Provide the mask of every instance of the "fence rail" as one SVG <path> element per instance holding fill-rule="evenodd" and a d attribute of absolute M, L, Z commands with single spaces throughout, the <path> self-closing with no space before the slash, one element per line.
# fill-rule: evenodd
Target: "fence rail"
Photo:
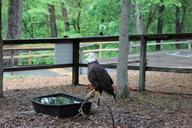
<path fill-rule="evenodd" d="M 82 45 L 81 48 L 82 50 L 83 48 L 95 45 L 99 45 L 99 47 L 95 49 L 83 50 L 82 51 L 82 53 L 97 52 L 99 53 L 99 59 L 103 58 L 102 57 L 102 53 L 105 52 L 113 51 L 117 51 L 120 49 L 116 48 L 103 48 L 103 44 L 118 44 L 118 42 L 102 42 L 98 43 L 97 41 L 97 43 L 89 45 Z M 162 50 L 163 46 L 164 45 L 168 45 L 183 44 L 187 44 L 188 49 L 191 50 L 192 48 L 191 49 L 192 45 L 192 41 L 190 39 L 189 41 L 185 41 L 173 42 L 169 42 L 153 43 L 147 43 L 147 46 L 153 46 L 160 45 Z M 134 42 L 131 42 L 130 45 L 130 53 L 132 53 L 132 50 L 135 46 L 135 48 L 139 49 L 140 45 L 141 44 L 134 44 Z M 139 51 L 138 49 L 137 51 Z"/>
<path fill-rule="evenodd" d="M 56 54 L 52 53 L 48 54 L 34 54 L 31 52 L 36 51 L 46 51 L 55 50 L 55 48 L 53 47 L 45 47 L 47 48 L 41 47 L 42 48 L 34 47 L 23 47 L 19 48 L 7 48 L 2 50 L 5 52 L 9 52 L 13 53 L 9 56 L 4 56 L 3 59 L 12 59 L 10 60 L 14 61 L 16 57 L 18 59 L 28 58 L 28 64 L 31 65 L 32 63 L 32 58 L 37 57 L 52 57 Z M 118 44 L 118 42 L 97 42 L 94 44 L 86 43 L 82 45 L 80 45 L 80 49 L 83 54 L 85 53 L 94 52 L 98 52 L 99 54 L 99 59 L 102 59 L 102 53 L 105 52 L 113 51 L 117 51 L 120 49 L 116 48 L 103 48 L 103 44 Z M 167 45 L 184 44 L 188 44 L 188 49 L 191 50 L 192 45 L 192 41 L 190 40 L 187 41 L 171 42 L 152 43 L 148 43 L 147 46 L 152 46 L 161 45 L 159 46 L 163 47 L 163 45 Z M 83 50 L 83 48 L 91 46 L 93 46 L 94 45 L 99 45 L 99 48 L 87 50 Z M 28 53 L 27 55 L 27 53 L 24 55 L 15 55 L 14 53 L 19 51 L 27 51 Z M 132 42 L 130 46 L 130 48 L 131 52 L 134 47 L 139 48 L 140 46 L 140 44 L 131 45 L 134 43 Z M 10 62 L 13 64 L 14 64 L 14 62 Z"/>
<path fill-rule="evenodd" d="M 3 53 L 10 53 L 9 55 L 5 55 L 4 54 L 3 59 L 7 59 L 11 60 L 10 63 L 11 63 L 10 66 L 15 66 L 15 59 L 21 59 L 28 58 L 28 64 L 31 65 L 32 63 L 32 59 L 35 57 L 43 57 L 54 56 L 54 54 L 34 54 L 31 52 L 36 51 L 47 51 L 54 50 L 54 47 L 49 47 L 51 46 L 47 47 L 25 47 L 19 46 L 21 47 L 13 48 L 5 48 L 3 49 Z M 18 55 L 17 52 L 21 52 L 19 51 L 27 52 L 26 54 L 22 55 Z"/>
<path fill-rule="evenodd" d="M 79 57 L 80 43 L 84 43 L 88 42 L 92 43 L 93 42 L 100 42 L 107 41 L 105 42 L 114 41 L 118 41 L 119 37 L 117 36 L 111 36 L 107 37 L 103 36 L 101 37 L 91 37 L 71 38 L 61 38 L 41 39 L 31 39 L 11 40 L 4 40 L 4 45 L 8 45 L 29 44 L 57 44 L 69 44 L 69 43 L 73 44 L 73 56 L 72 63 L 56 65 L 27 66 L 19 67 L 8 67 L 3 69 L 4 72 L 9 71 L 14 71 L 33 70 L 42 69 L 55 68 L 68 67 L 72 67 L 72 84 L 76 85 L 79 84 L 79 67 L 83 66 L 87 66 L 79 62 Z M 140 66 L 128 66 L 129 69 L 140 70 L 139 81 L 139 87 L 140 91 L 144 91 L 145 89 L 145 74 L 147 70 L 152 71 L 164 71 L 175 72 L 192 73 L 192 69 L 188 69 L 174 68 L 175 69 L 164 67 L 166 68 L 158 67 L 148 67 L 146 64 L 146 60 L 147 42 L 150 41 L 171 40 L 192 40 L 192 33 L 185 33 L 181 34 L 163 34 L 143 35 L 130 35 L 129 38 L 130 41 L 141 41 L 140 56 Z M 107 66 L 110 68 L 116 68 L 115 64 Z"/>

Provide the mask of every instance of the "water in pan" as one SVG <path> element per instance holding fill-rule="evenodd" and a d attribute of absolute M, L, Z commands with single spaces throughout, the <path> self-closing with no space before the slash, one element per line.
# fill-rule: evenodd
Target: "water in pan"
<path fill-rule="evenodd" d="M 80 101 L 76 100 L 75 99 L 62 96 L 50 96 L 52 97 L 48 97 L 36 98 L 35 101 L 42 104 L 53 105 L 60 105 L 73 104 L 80 103 Z"/>

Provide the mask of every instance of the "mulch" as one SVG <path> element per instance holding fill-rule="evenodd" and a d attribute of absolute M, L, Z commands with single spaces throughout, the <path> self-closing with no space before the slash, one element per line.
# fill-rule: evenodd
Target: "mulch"
<path fill-rule="evenodd" d="M 158 128 L 167 127 L 171 128 L 178 127 L 192 127 L 192 96 L 188 95 L 174 94 L 157 93 L 154 91 L 163 91 L 165 92 L 170 91 L 182 93 L 185 92 L 190 93 L 192 88 L 191 85 L 191 81 L 192 75 L 176 74 L 167 74 L 163 73 L 149 72 L 147 75 L 146 88 L 153 91 L 146 91 L 142 93 L 135 91 L 130 90 L 130 94 L 129 98 L 124 99 L 120 99 L 116 102 L 114 102 L 112 97 L 106 94 L 103 94 L 103 99 L 109 104 L 112 109 L 113 114 L 115 122 L 115 127 L 120 128 L 135 128 L 142 127 L 146 128 L 153 127 Z M 38 96 L 62 92 L 65 93 L 80 97 L 85 98 L 86 94 L 92 90 L 87 86 L 74 86 L 70 85 L 71 79 L 69 76 L 61 76 L 59 77 L 28 77 L 20 78 L 4 79 L 4 98 L 0 99 L 0 128 L 13 128 L 17 127 L 24 128 L 94 128 L 107 128 L 112 127 L 111 117 L 108 110 L 106 106 L 102 101 L 98 111 L 89 115 L 85 119 L 83 116 L 77 117 L 60 118 L 34 112 L 33 107 L 31 102 L 31 98 Z M 134 90 L 137 86 L 138 82 L 138 72 L 129 72 L 129 82 L 130 88 Z M 88 84 L 86 77 L 82 76 L 80 79 L 81 83 Z M 112 73 L 115 82 L 115 77 Z"/>

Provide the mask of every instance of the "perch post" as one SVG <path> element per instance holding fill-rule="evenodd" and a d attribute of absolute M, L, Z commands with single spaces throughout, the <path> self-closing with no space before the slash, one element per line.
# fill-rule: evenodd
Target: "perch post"
<path fill-rule="evenodd" d="M 144 91 L 145 89 L 145 81 L 146 69 L 146 65 L 147 61 L 146 58 L 147 46 L 147 42 L 144 36 L 141 36 L 141 41 L 140 56 L 140 64 L 139 71 L 140 69 L 139 76 L 139 91 Z"/>

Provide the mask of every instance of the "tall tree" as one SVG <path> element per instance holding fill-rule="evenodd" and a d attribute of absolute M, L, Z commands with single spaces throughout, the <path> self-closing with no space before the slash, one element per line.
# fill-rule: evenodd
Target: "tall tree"
<path fill-rule="evenodd" d="M 34 26 L 31 16 L 28 12 L 30 9 L 30 1 L 28 0 L 23 0 L 24 4 L 23 5 L 23 10 L 26 14 L 27 12 L 27 15 L 24 15 L 23 18 L 24 19 L 23 22 L 24 30 L 26 36 L 27 34 L 30 38 L 34 38 Z"/>
<path fill-rule="evenodd" d="M 143 29 L 143 22 L 141 13 L 140 9 L 140 5 L 139 1 L 136 1 L 135 7 L 136 9 L 136 33 L 139 34 L 144 34 Z M 140 46 L 136 48 L 138 48 L 137 51 L 138 53 L 140 51 L 140 47 Z M 140 41 L 138 41 L 137 44 L 140 44 Z"/>
<path fill-rule="evenodd" d="M 157 27 L 157 32 L 158 34 L 162 34 L 163 30 L 163 15 L 165 7 L 164 2 L 163 0 L 160 0 L 160 5 L 158 10 L 158 14 Z M 156 46 L 156 50 L 161 50 L 161 49 L 160 45 L 157 44 Z M 158 40 L 157 43 L 160 43 L 162 41 Z"/>
<path fill-rule="evenodd" d="M 64 21 L 64 25 L 66 33 L 68 31 L 70 31 L 70 25 L 68 16 L 68 12 L 65 6 L 65 4 L 62 0 L 61 3 L 61 8 L 62 14 Z"/>
<path fill-rule="evenodd" d="M 188 4 L 188 0 L 184 0 L 180 3 L 182 4 L 181 7 L 180 7 L 176 5 L 175 16 L 176 17 L 175 21 L 175 25 L 176 33 L 181 33 L 183 29 L 185 17 L 186 17 L 187 6 Z M 176 48 L 179 49 L 180 49 L 180 44 L 176 44 Z"/>
<path fill-rule="evenodd" d="M 144 33 L 148 33 L 149 28 L 152 23 L 154 20 L 155 16 L 157 12 L 157 9 L 155 9 L 159 7 L 157 5 L 152 3 L 150 7 L 149 8 L 149 13 L 147 17 L 147 21 L 144 31 Z"/>
<path fill-rule="evenodd" d="M 136 33 L 139 34 L 143 34 L 143 25 L 142 16 L 140 10 L 140 5 L 139 1 L 136 1 L 135 7 L 136 9 Z"/>
<path fill-rule="evenodd" d="M 78 18 L 74 19 L 72 23 L 76 32 L 80 33 L 81 27 L 80 29 L 80 25 L 81 11 L 81 0 L 78 0 L 77 3 L 78 10 L 77 8 L 78 11 L 77 16 L 77 17 Z"/>
<path fill-rule="evenodd" d="M 56 20 L 55 9 L 55 5 L 49 4 L 48 5 L 48 9 L 50 14 L 50 18 L 49 16 L 50 20 L 51 33 L 51 37 L 57 37 L 57 29 Z"/>
<path fill-rule="evenodd" d="M 2 0 L 0 0 L 0 97 L 3 97 L 3 69 L 2 65 L 3 61 L 3 47 L 2 32 L 2 14 L 1 16 L 2 12 Z"/>
<path fill-rule="evenodd" d="M 10 39 L 16 39 L 20 38 L 21 34 L 21 29 L 22 13 L 22 0 L 9 0 L 8 18 L 8 29 L 7 38 Z"/>
<path fill-rule="evenodd" d="M 75 8 L 75 15 L 74 13 L 75 17 L 72 18 L 71 23 L 71 24 L 76 32 L 79 33 L 80 33 L 81 28 L 80 27 L 80 20 L 81 16 L 82 4 L 82 0 L 75 0 L 75 4 L 74 1 L 70 1 L 74 4 Z"/>
<path fill-rule="evenodd" d="M 80 33 L 80 24 L 81 10 L 81 0 L 78 0 L 77 2 L 78 8 L 79 8 L 76 22 L 77 32 Z"/>
<path fill-rule="evenodd" d="M 118 57 L 117 74 L 117 81 L 118 93 L 118 97 L 122 98 L 124 97 L 128 97 L 128 72 L 127 74 L 128 68 L 127 69 L 128 63 L 128 57 L 129 39 L 129 34 L 128 30 L 129 26 L 129 17 L 131 4 L 131 0 L 122 0 L 121 18 L 120 30 L 119 41 L 119 53 Z"/>

